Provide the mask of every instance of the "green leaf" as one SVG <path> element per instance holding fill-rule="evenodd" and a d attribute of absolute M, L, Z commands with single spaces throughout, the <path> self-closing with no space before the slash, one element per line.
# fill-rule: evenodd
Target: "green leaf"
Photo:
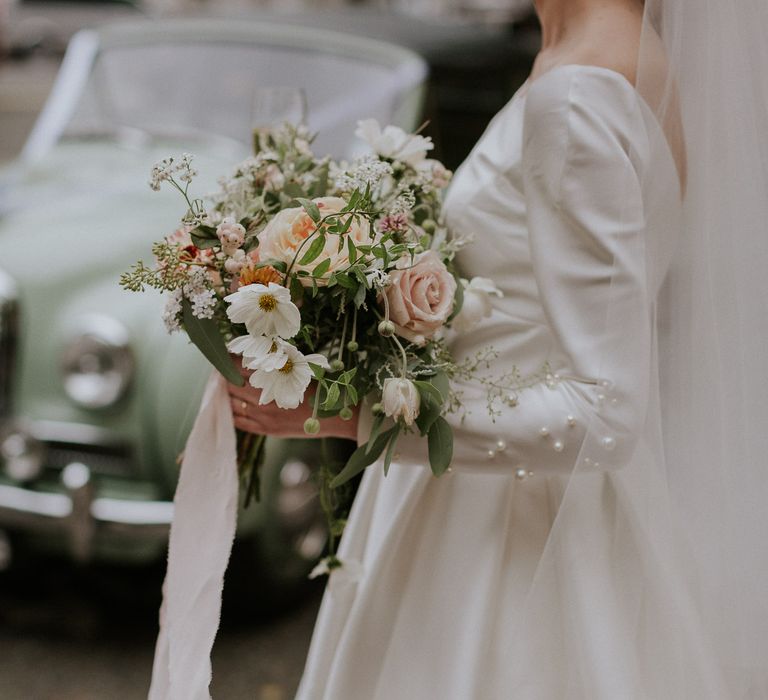
<path fill-rule="evenodd" d="M 331 258 L 326 258 L 316 266 L 312 272 L 312 276 L 316 278 L 320 278 L 324 276 L 328 271 L 330 267 L 331 263 Z"/>
<path fill-rule="evenodd" d="M 383 467 L 385 476 L 388 476 L 389 467 L 391 463 L 400 429 L 400 425 L 396 425 L 392 433 L 385 456 L 385 458 Z"/>
<path fill-rule="evenodd" d="M 284 185 L 282 189 L 282 193 L 286 195 L 292 200 L 301 201 L 299 200 L 306 197 L 306 193 L 300 185 L 296 182 L 289 182 Z"/>
<path fill-rule="evenodd" d="M 442 416 L 443 408 L 442 403 L 438 402 L 435 398 L 433 394 L 426 393 L 420 394 L 421 401 L 420 405 L 419 414 L 416 419 L 416 423 L 422 436 L 426 435 L 438 417 Z"/>
<path fill-rule="evenodd" d="M 385 415 L 381 413 L 374 418 L 368 440 L 366 444 L 366 453 L 368 453 L 372 450 L 384 424 Z"/>
<path fill-rule="evenodd" d="M 184 328 L 191 341 L 217 370 L 231 383 L 237 386 L 243 386 L 245 381 L 230 357 L 224 341 L 220 333 L 216 322 L 212 319 L 199 319 L 193 315 L 191 304 L 185 297 L 182 301 L 182 311 Z"/>
<path fill-rule="evenodd" d="M 454 301 L 454 306 L 452 312 L 449 317 L 448 322 L 449 323 L 457 316 L 463 307 L 464 299 L 464 286 L 458 276 L 456 276 L 456 291 Z"/>
<path fill-rule="evenodd" d="M 315 203 L 309 199 L 302 197 L 296 197 L 297 200 L 315 224 L 319 223 L 322 217 L 319 208 L 316 203 Z"/>
<path fill-rule="evenodd" d="M 340 390 L 338 384 L 332 383 L 329 387 L 325 401 L 323 402 L 323 406 L 326 410 L 330 410 L 336 404 L 340 397 Z"/>
<path fill-rule="evenodd" d="M 428 432 L 428 446 L 430 465 L 435 476 L 441 476 L 447 469 L 451 463 L 453 455 L 453 435 L 451 427 L 444 418 L 438 417 Z"/>
<path fill-rule="evenodd" d="M 353 301 L 354 305 L 358 308 L 362 305 L 365 299 L 366 294 L 367 290 L 365 286 L 361 284 L 357 289 L 354 296 Z"/>
<path fill-rule="evenodd" d="M 377 437 L 368 451 L 368 443 L 362 445 L 355 450 L 340 473 L 330 483 L 331 488 L 337 488 L 353 478 L 371 464 L 377 460 L 388 443 L 394 429 L 392 428 Z"/>
<path fill-rule="evenodd" d="M 191 238 L 192 242 L 197 248 L 202 250 L 207 249 L 211 249 L 221 245 L 218 239 L 201 238 L 191 233 Z"/>
<path fill-rule="evenodd" d="M 354 264 L 357 259 L 357 251 L 353 240 L 351 236 L 346 238 L 347 242 L 348 254 L 350 264 Z"/>
<path fill-rule="evenodd" d="M 315 236 L 315 240 L 311 244 L 309 248 L 300 260 L 299 265 L 306 265 L 312 262 L 319 257 L 325 246 L 326 242 L 325 234 L 320 233 Z"/>
<path fill-rule="evenodd" d="M 426 397 L 440 405 L 442 405 L 444 400 L 442 394 L 430 381 L 417 380 L 413 382 L 419 391 L 420 395 L 423 399 Z"/>
<path fill-rule="evenodd" d="M 257 263 L 254 267 L 254 269 L 259 269 L 265 267 L 270 266 L 283 273 L 287 272 L 287 264 L 283 261 L 271 258 Z"/>
<path fill-rule="evenodd" d="M 199 225 L 190 231 L 191 235 L 203 239 L 210 239 L 218 241 L 218 237 L 216 233 L 216 228 L 203 224 Z"/>
<path fill-rule="evenodd" d="M 304 294 L 304 287 L 298 278 L 294 276 L 291 277 L 290 285 L 291 299 L 293 303 L 298 304 L 303 300 Z"/>
<path fill-rule="evenodd" d="M 355 406 L 359 401 L 357 389 L 351 383 L 347 387 L 347 394 L 351 403 Z"/>
<path fill-rule="evenodd" d="M 348 289 L 354 290 L 358 288 L 358 283 L 354 280 L 347 274 L 339 273 L 336 278 L 339 285 Z"/>
<path fill-rule="evenodd" d="M 357 371 L 357 366 L 346 371 L 339 377 L 337 381 L 342 384 L 348 384 L 351 380 L 356 375 Z"/>
<path fill-rule="evenodd" d="M 317 180 L 310 189 L 311 196 L 315 198 L 326 196 L 328 187 L 329 163 L 325 163 L 317 172 Z"/>

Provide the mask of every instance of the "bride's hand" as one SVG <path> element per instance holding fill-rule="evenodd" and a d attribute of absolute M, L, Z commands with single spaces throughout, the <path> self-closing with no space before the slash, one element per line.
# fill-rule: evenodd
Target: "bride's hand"
<path fill-rule="evenodd" d="M 346 421 L 338 417 L 320 419 L 320 432 L 314 435 L 307 435 L 304 430 L 304 423 L 312 414 L 314 392 L 311 386 L 304 400 L 296 409 L 280 409 L 273 401 L 266 405 L 258 405 L 261 391 L 253 387 L 247 382 L 242 388 L 228 383 L 229 392 L 235 427 L 242 431 L 285 438 L 335 437 L 356 440 L 359 409 L 355 408 L 353 417 Z M 241 372 L 247 380 L 251 372 L 241 368 Z"/>

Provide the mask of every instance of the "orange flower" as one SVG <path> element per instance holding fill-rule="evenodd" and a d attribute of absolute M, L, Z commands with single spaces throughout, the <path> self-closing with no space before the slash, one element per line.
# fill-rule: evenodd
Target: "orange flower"
<path fill-rule="evenodd" d="M 271 282 L 281 284 L 283 280 L 283 275 L 272 266 L 265 266 L 260 268 L 248 267 L 243 268 L 240 274 L 239 282 L 240 286 L 244 286 L 252 284 L 260 284 L 267 285 Z"/>

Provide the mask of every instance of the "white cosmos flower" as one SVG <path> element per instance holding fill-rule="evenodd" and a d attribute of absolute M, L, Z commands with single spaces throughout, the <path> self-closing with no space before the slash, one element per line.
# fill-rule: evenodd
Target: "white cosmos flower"
<path fill-rule="evenodd" d="M 427 152 L 434 147 L 431 138 L 408 133 L 396 126 L 388 125 L 382 130 L 377 120 L 373 119 L 359 120 L 355 135 L 368 143 L 377 155 L 382 157 L 400 161 L 417 167 L 426 157 Z"/>
<path fill-rule="evenodd" d="M 420 400 L 418 390 L 412 381 L 402 378 L 386 378 L 383 387 L 382 405 L 385 414 L 394 419 L 402 418 L 408 426 L 412 425 L 419 414 Z"/>
<path fill-rule="evenodd" d="M 255 336 L 278 336 L 282 338 L 291 338 L 299 331 L 301 320 L 299 309 L 291 302 L 289 289 L 270 281 L 268 286 L 261 284 L 253 284 L 244 286 L 223 299 L 231 305 L 227 309 L 227 315 L 233 323 L 244 323 L 249 333 Z"/>
<path fill-rule="evenodd" d="M 490 295 L 501 297 L 502 293 L 491 279 L 480 277 L 474 277 L 471 281 L 461 280 L 464 287 L 464 294 L 462 308 L 452 322 L 452 328 L 461 333 L 465 333 L 474 329 L 482 319 L 490 316 L 492 312 L 492 307 Z"/>
<path fill-rule="evenodd" d="M 271 371 L 261 368 L 255 370 L 249 380 L 251 385 L 262 390 L 259 402 L 262 406 L 274 400 L 278 407 L 285 409 L 294 409 L 303 401 L 305 392 L 314 375 L 309 363 L 316 364 L 328 370 L 329 364 L 324 356 L 317 354 L 304 355 L 292 345 L 286 344 L 284 348 L 287 358 L 282 366 Z"/>
<path fill-rule="evenodd" d="M 292 347 L 290 344 L 278 337 L 245 335 L 236 338 L 229 342 L 227 346 L 230 352 L 243 355 L 243 366 L 252 369 L 263 369 L 267 371 L 278 369 L 283 366 L 288 358 L 286 347 Z"/>

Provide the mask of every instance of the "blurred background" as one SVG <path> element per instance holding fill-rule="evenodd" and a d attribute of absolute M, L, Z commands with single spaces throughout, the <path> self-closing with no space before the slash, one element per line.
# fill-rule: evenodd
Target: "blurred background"
<path fill-rule="evenodd" d="M 248 153 L 251 129 L 298 118 L 322 132 L 317 147 L 338 157 L 355 155 L 349 138 L 354 120 L 371 115 L 413 130 L 422 125 L 435 142 L 434 156 L 455 170 L 489 122 L 526 77 L 541 40 L 529 0 L 191 0 L 83 1 L 0 0 L 0 700 L 123 700 L 147 697 L 178 455 L 195 413 L 205 373 L 204 362 L 183 340 L 165 335 L 156 296 L 124 294 L 117 286 L 117 276 L 178 222 L 178 201 L 152 193 L 146 185 L 150 165 L 170 152 L 192 150 L 205 185 Z M 262 502 L 243 514 L 225 593 L 223 626 L 214 650 L 214 698 L 280 700 L 294 697 L 323 585 L 306 577 L 325 546 L 312 475 L 317 459 L 313 443 L 284 441 L 269 445 Z M 350 445 L 333 446 L 340 458 Z"/>

